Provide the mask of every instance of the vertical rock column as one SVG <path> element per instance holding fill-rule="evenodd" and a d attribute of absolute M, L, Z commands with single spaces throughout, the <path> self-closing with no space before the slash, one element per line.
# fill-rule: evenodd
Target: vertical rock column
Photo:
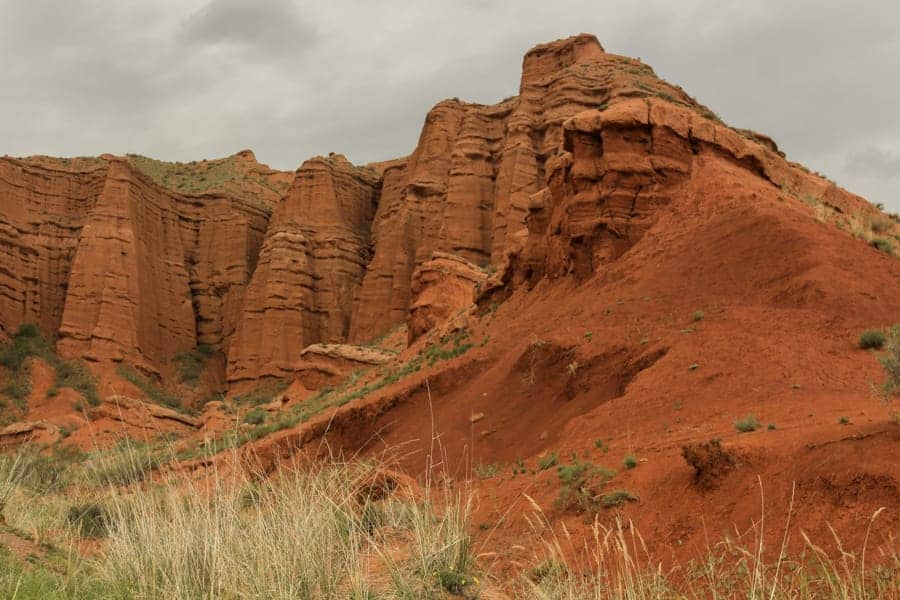
<path fill-rule="evenodd" d="M 310 159 L 298 169 L 291 190 L 276 210 L 265 237 L 257 266 L 244 298 L 244 308 L 230 347 L 227 376 L 230 382 L 267 377 L 283 377 L 290 374 L 304 347 L 312 343 L 344 341 L 349 333 L 351 314 L 371 253 L 370 229 L 377 205 L 379 179 L 373 170 L 355 167 L 340 155 Z"/>
<path fill-rule="evenodd" d="M 73 265 L 60 331 L 59 352 L 65 356 L 81 357 L 95 361 L 128 361 L 149 372 L 158 372 L 161 365 L 175 353 L 195 346 L 195 324 L 174 197 L 139 175 L 123 160 L 113 160 L 102 192 L 83 229 Z"/>

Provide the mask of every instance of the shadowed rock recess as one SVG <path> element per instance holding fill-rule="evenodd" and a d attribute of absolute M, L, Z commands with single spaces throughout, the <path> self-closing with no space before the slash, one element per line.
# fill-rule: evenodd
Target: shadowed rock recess
<path fill-rule="evenodd" d="M 519 95 L 490 106 L 451 100 L 440 102 L 427 114 L 417 146 L 408 157 L 360 167 L 337 155 L 309 159 L 292 175 L 260 165 L 249 150 L 219 161 L 171 164 L 134 156 L 69 159 L 0 157 L 0 332 L 7 337 L 24 323 L 37 323 L 63 357 L 134 365 L 147 374 L 164 376 L 173 356 L 206 345 L 223 356 L 221 377 L 231 384 L 296 373 L 304 348 L 317 343 L 364 343 L 411 319 L 411 341 L 471 302 L 490 265 L 503 265 L 502 284 L 510 289 L 567 274 L 583 280 L 631 248 L 655 222 L 657 211 L 677 194 L 689 193 L 695 166 L 707 156 L 719 157 L 795 194 L 811 193 L 838 212 L 867 212 L 869 203 L 786 161 L 768 137 L 729 128 L 679 88 L 662 81 L 641 61 L 606 53 L 594 36 L 584 34 L 535 47 L 525 55 Z"/>

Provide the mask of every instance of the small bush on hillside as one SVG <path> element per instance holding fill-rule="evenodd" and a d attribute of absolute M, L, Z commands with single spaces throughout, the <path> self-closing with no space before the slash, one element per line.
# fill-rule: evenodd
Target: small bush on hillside
<path fill-rule="evenodd" d="M 101 402 L 94 379 L 87 367 L 83 363 L 76 361 L 59 361 L 56 365 L 56 372 L 54 384 L 55 388 L 69 387 L 77 392 L 86 399 L 89 404 L 93 406 L 98 406 Z"/>
<path fill-rule="evenodd" d="M 176 409 L 181 409 L 181 400 L 176 396 L 168 392 L 155 383 L 150 380 L 139 373 L 132 367 L 124 365 L 120 365 L 117 369 L 117 373 L 122 377 L 134 385 L 150 400 L 157 404 Z"/>
<path fill-rule="evenodd" d="M 253 425 L 259 425 L 265 422 L 267 415 L 266 411 L 262 409 L 257 407 L 247 412 L 243 419 L 245 423 Z"/>
<path fill-rule="evenodd" d="M 692 321 L 697 322 L 701 321 L 704 317 L 704 312 L 699 310 L 694 312 L 692 316 Z"/>
<path fill-rule="evenodd" d="M 55 369 L 55 382 L 48 395 L 52 397 L 61 387 L 69 387 L 79 393 L 92 405 L 98 405 L 100 401 L 93 378 L 85 365 L 79 361 L 62 361 L 56 355 L 51 344 L 43 337 L 38 327 L 32 324 L 24 324 L 16 331 L 10 343 L 0 347 L 0 363 L 12 372 L 11 381 L 2 392 L 18 401 L 20 407 L 24 409 L 23 403 L 31 391 L 30 371 L 26 362 L 29 358 L 36 357 L 43 359 Z"/>
<path fill-rule="evenodd" d="M 637 496 L 632 494 L 626 490 L 616 490 L 607 494 L 603 495 L 600 501 L 601 505 L 605 508 L 611 508 L 619 506 L 627 502 L 634 502 L 638 500 Z"/>
<path fill-rule="evenodd" d="M 100 538 L 104 537 L 108 534 L 111 522 L 109 513 L 104 506 L 96 502 L 90 502 L 88 503 L 75 505 L 70 507 L 66 516 L 66 521 L 73 526 L 80 536 L 86 538 Z"/>
<path fill-rule="evenodd" d="M 623 461 L 623 465 L 624 465 L 626 469 L 632 469 L 636 467 L 638 463 L 636 458 L 632 455 L 627 455 Z"/>
<path fill-rule="evenodd" d="M 886 379 L 882 386 L 882 390 L 884 398 L 890 410 L 893 405 L 893 400 L 895 396 L 900 395 L 900 323 L 892 327 L 886 340 L 886 346 L 887 354 L 880 359 L 881 363 L 886 375 Z"/>
<path fill-rule="evenodd" d="M 740 432 L 751 432 L 756 430 L 761 426 L 759 420 L 752 414 L 738 420 L 734 424 L 736 429 Z"/>
<path fill-rule="evenodd" d="M 539 469 L 543 471 L 558 464 L 558 454 L 554 451 L 538 459 L 538 465 Z"/>
<path fill-rule="evenodd" d="M 870 243 L 874 247 L 881 251 L 889 254 L 893 254 L 893 246 L 890 241 L 884 238 L 873 238 Z"/>
<path fill-rule="evenodd" d="M 879 330 L 869 330 L 862 333 L 859 338 L 858 344 L 861 349 L 882 348 L 886 340 L 885 334 Z"/>
<path fill-rule="evenodd" d="M 580 461 L 576 459 L 569 465 L 558 466 L 557 473 L 562 485 L 556 500 L 556 506 L 563 510 L 575 508 L 583 512 L 594 512 L 597 508 L 597 499 L 599 488 L 615 475 L 614 471 L 595 465 L 589 461 Z"/>
<path fill-rule="evenodd" d="M 290 381 L 284 380 L 277 380 L 273 381 L 266 381 L 261 383 L 247 393 L 235 396 L 234 401 L 239 404 L 244 404 L 254 406 L 259 406 L 270 402 L 288 387 Z"/>
<path fill-rule="evenodd" d="M 44 339 L 38 327 L 33 324 L 23 324 L 13 335 L 11 341 L 7 344 L 0 346 L 0 363 L 12 372 L 20 371 L 28 359 L 35 356 L 49 359 L 53 353 L 51 345 Z"/>

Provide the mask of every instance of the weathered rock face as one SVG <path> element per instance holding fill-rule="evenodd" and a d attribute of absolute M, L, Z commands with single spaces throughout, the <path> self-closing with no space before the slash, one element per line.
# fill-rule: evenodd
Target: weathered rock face
<path fill-rule="evenodd" d="M 870 205 L 860 198 L 787 162 L 770 141 L 735 131 L 689 108 L 659 98 L 636 98 L 615 103 L 605 110 L 590 110 L 581 113 L 563 123 L 564 141 L 562 151 L 547 162 L 549 187 L 531 196 L 527 221 L 528 233 L 526 244 L 519 254 L 514 283 L 533 283 L 545 275 L 553 277 L 571 275 L 584 279 L 632 247 L 655 222 L 657 211 L 679 193 L 679 185 L 690 177 L 696 160 L 702 160 L 705 155 L 716 154 L 768 180 L 776 187 L 795 190 L 820 198 L 848 213 L 871 210 Z"/>
<path fill-rule="evenodd" d="M 110 161 L 109 173 L 104 188 L 86 222 L 73 265 L 60 334 L 58 349 L 62 355 L 83 357 L 93 361 L 126 361 L 153 371 L 175 352 L 187 350 L 197 345 L 188 275 L 184 263 L 185 252 L 181 238 L 175 197 L 137 174 L 125 161 Z"/>
<path fill-rule="evenodd" d="M 501 261 L 509 245 L 523 227 L 531 196 L 547 186 L 546 164 L 563 146 L 563 121 L 585 110 L 602 108 L 625 97 L 662 95 L 698 110 L 706 110 L 679 89 L 657 79 L 650 68 L 633 59 L 606 54 L 594 36 L 585 34 L 535 47 L 525 55 L 519 96 L 490 107 L 445 100 L 428 114 L 417 148 L 407 161 L 385 169 L 382 194 L 373 229 L 375 256 L 370 263 L 351 326 L 350 340 L 367 341 L 408 318 L 411 284 L 414 270 L 436 251 L 457 255 L 479 266 Z"/>
<path fill-rule="evenodd" d="M 433 258 L 419 266 L 414 273 L 411 287 L 412 299 L 408 324 L 408 341 L 410 345 L 422 335 L 461 311 L 473 305 L 476 292 L 487 279 L 488 275 L 485 271 L 457 256 L 436 252 Z"/>
<path fill-rule="evenodd" d="M 186 263 L 196 319 L 197 342 L 227 351 L 242 313 L 246 288 L 255 269 L 271 212 L 251 202 L 217 193 L 187 198 L 179 203 L 181 234 L 186 243 Z"/>
<path fill-rule="evenodd" d="M 352 310 L 371 252 L 370 228 L 377 203 L 378 179 L 374 171 L 353 166 L 341 156 L 311 159 L 302 165 L 288 194 L 275 212 L 260 253 L 258 264 L 247 292 L 237 332 L 231 344 L 228 359 L 228 380 L 235 381 L 265 377 L 284 377 L 291 374 L 303 348 L 317 342 L 340 342 L 348 337 Z"/>
<path fill-rule="evenodd" d="M 273 188 L 266 194 L 253 195 L 242 178 L 229 181 L 229 193 L 213 190 L 197 195 L 180 194 L 158 185 L 136 168 L 132 161 L 106 155 L 98 159 L 0 158 L 0 250 L 5 254 L 0 271 L 0 331 L 7 334 L 25 322 L 37 322 L 48 337 L 60 337 L 58 349 L 64 356 L 99 361 L 126 361 L 155 374 L 174 353 L 205 343 L 217 348 L 226 348 L 242 310 L 244 290 L 254 269 L 271 212 Z M 250 172 L 257 187 L 262 180 L 274 186 L 282 175 L 257 164 L 250 155 L 224 159 L 233 171 L 239 167 Z"/>
<path fill-rule="evenodd" d="M 340 344 L 314 344 L 302 350 L 300 358 L 294 366 L 294 376 L 308 389 L 318 389 L 328 385 L 335 385 L 356 371 L 363 371 L 386 363 L 395 357 L 395 354 L 381 349 Z"/>
<path fill-rule="evenodd" d="M 55 335 L 61 323 L 71 265 L 85 219 L 92 209 L 104 185 L 107 171 L 106 163 L 100 160 L 78 161 L 28 161 L 2 157 L 0 161 L 0 332 L 9 334 L 25 323 L 37 323 L 48 337 Z"/>

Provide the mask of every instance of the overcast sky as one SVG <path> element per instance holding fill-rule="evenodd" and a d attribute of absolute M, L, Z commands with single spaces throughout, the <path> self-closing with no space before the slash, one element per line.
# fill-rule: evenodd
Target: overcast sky
<path fill-rule="evenodd" d="M 490 104 L 517 92 L 522 55 L 530 46 L 580 32 L 595 33 L 608 51 L 642 58 L 663 78 L 680 85 L 732 125 L 771 134 L 788 155 L 853 191 L 900 212 L 900 3 L 895 0 L 841 2 L 793 0 L 685 0 L 489 1 L 485 0 L 313 2 L 285 0 L 0 0 L 0 154 L 89 155 L 134 152 L 168 160 L 211 159 L 251 147 L 259 160 L 281 169 L 294 169 L 307 157 L 335 150 L 360 163 L 408 154 L 414 147 L 427 109 L 447 96 Z"/>

